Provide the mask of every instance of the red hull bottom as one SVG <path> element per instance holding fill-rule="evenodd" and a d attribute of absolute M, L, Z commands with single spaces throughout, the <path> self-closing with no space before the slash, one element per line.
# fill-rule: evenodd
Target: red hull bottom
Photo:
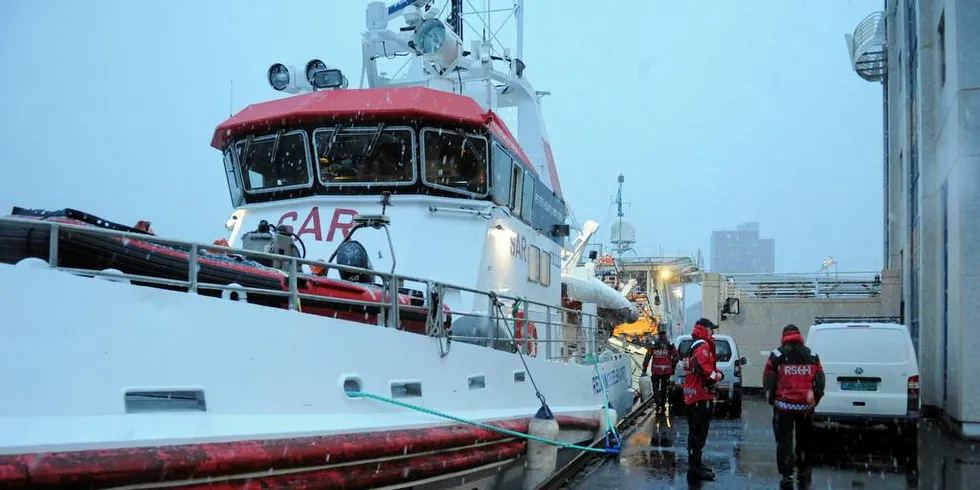
<path fill-rule="evenodd" d="M 509 459 L 523 453 L 525 444 L 501 433 L 468 425 L 451 425 L 438 427 L 292 438 L 129 448 L 121 448 L 10 455 L 0 455 L 0 488 L 106 488 L 123 485 L 164 483 L 211 478 L 212 482 L 199 485 L 192 482 L 177 488 L 335 488 L 350 489 L 417 480 Z M 598 420 L 557 416 L 561 429 L 596 431 Z M 527 432 L 529 418 L 490 423 L 498 427 L 521 432 Z M 288 474 L 269 474 L 274 472 L 295 471 Z M 447 454 L 431 453 L 445 450 Z"/>
<path fill-rule="evenodd" d="M 181 490 L 252 490 L 295 489 L 299 490 L 362 489 L 413 481 L 456 472 L 518 457 L 525 452 L 527 442 L 511 440 L 462 450 L 376 462 L 283 475 L 259 476 L 222 482 L 204 483 L 175 487 Z"/>

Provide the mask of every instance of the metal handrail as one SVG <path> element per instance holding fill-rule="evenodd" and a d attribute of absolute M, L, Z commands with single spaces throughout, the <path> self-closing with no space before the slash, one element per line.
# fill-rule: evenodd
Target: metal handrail
<path fill-rule="evenodd" d="M 385 313 L 381 325 L 396 329 L 399 325 L 398 317 L 401 310 L 432 314 L 433 302 L 426 298 L 426 306 L 399 305 L 399 286 L 407 281 L 431 286 L 436 284 L 432 280 L 345 265 L 217 245 L 161 237 L 156 235 L 123 231 L 51 220 L 16 217 L 0 217 L 0 222 L 15 222 L 28 225 L 49 227 L 48 266 L 54 269 L 80 275 L 120 279 L 142 283 L 187 288 L 188 292 L 196 294 L 201 290 L 220 291 L 234 291 L 248 294 L 287 297 L 289 309 L 300 310 L 300 300 L 324 300 L 324 296 L 299 292 L 298 276 L 326 277 L 330 270 L 372 274 L 380 279 L 381 300 L 374 301 L 329 297 L 331 302 L 340 304 L 381 307 Z M 61 230 L 69 230 L 91 235 L 99 235 L 136 240 L 155 245 L 181 247 L 188 255 L 187 280 L 182 280 L 128 273 L 66 267 L 59 266 Z M 451 315 L 487 317 L 495 324 L 501 320 L 511 333 L 517 319 L 495 315 L 492 303 L 494 299 L 505 302 L 522 301 L 525 318 L 545 327 L 545 338 L 534 341 L 545 345 L 546 359 L 557 359 L 579 355 L 598 353 L 600 345 L 597 335 L 600 323 L 598 316 L 580 311 L 508 295 L 483 291 L 470 287 L 438 283 L 444 291 L 457 291 L 487 297 L 487 312 L 466 312 L 446 307 Z M 234 284 L 201 283 L 198 276 L 202 260 L 217 260 L 202 256 L 202 252 L 220 252 L 253 260 L 257 259 L 272 260 L 287 264 L 286 270 L 255 264 L 258 268 L 279 273 L 286 278 L 287 290 L 248 287 Z M 572 315 L 577 316 L 576 339 L 550 339 L 552 326 L 570 326 L 569 322 L 563 320 Z M 555 343 L 586 346 L 586 350 L 569 356 L 553 356 L 551 346 Z M 326 271 L 320 276 L 301 272 L 301 265 L 323 267 Z M 533 321 L 528 315 L 529 311 L 545 316 L 545 321 Z M 513 338 L 499 339 L 495 337 L 493 341 L 514 342 Z M 453 336 L 459 341 L 472 337 Z M 557 315 L 558 321 L 552 321 L 552 315 Z"/>

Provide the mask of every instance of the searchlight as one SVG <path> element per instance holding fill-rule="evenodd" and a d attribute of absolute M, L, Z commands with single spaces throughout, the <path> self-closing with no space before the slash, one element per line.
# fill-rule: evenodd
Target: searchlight
<path fill-rule="evenodd" d="M 276 63 L 271 66 L 268 71 L 268 81 L 274 90 L 279 91 L 283 91 L 287 89 L 291 80 L 291 75 L 288 68 L 281 63 Z"/>
<path fill-rule="evenodd" d="M 305 64 L 305 69 L 302 73 L 294 66 L 281 63 L 275 63 L 268 68 L 267 79 L 268 83 L 274 90 L 291 94 L 295 94 L 323 89 L 347 88 L 348 80 L 339 69 L 329 67 L 322 60 L 313 59 Z"/>
<path fill-rule="evenodd" d="M 301 92 L 313 90 L 302 75 L 297 76 L 300 72 L 293 66 L 280 63 L 275 63 L 268 68 L 267 77 L 267 81 L 274 90 L 291 94 L 297 94 Z"/>
<path fill-rule="evenodd" d="M 445 23 L 435 18 L 427 18 L 416 27 L 413 42 L 414 48 L 440 75 L 453 69 L 459 61 L 462 49 L 462 42 L 452 30 L 447 28 Z"/>

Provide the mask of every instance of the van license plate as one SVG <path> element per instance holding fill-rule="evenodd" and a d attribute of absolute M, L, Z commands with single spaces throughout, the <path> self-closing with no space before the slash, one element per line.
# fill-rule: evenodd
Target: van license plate
<path fill-rule="evenodd" d="M 841 391 L 877 391 L 877 387 L 878 383 L 875 381 L 845 381 L 841 383 Z"/>

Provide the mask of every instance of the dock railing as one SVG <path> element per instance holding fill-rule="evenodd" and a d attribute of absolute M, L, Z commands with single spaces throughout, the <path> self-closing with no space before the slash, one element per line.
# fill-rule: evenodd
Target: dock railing
<path fill-rule="evenodd" d="M 882 291 L 882 281 L 879 273 L 871 272 L 841 272 L 843 273 L 777 274 L 722 274 L 726 280 L 725 286 L 728 297 L 783 298 L 863 298 L 879 296 Z M 736 290 L 739 296 L 732 295 Z"/>
<path fill-rule="evenodd" d="M 312 302 L 329 300 L 331 304 L 379 308 L 377 326 L 402 329 L 401 314 L 411 312 L 426 316 L 426 335 L 440 338 L 440 355 L 448 355 L 451 342 L 461 342 L 553 360 L 569 362 L 587 362 L 606 345 L 605 339 L 598 339 L 600 320 L 596 315 L 572 309 L 527 300 L 523 298 L 415 277 L 295 257 L 167 238 L 154 235 L 57 221 L 67 218 L 46 218 L 0 217 L 0 227 L 25 227 L 24 254 L 10 263 L 16 263 L 28 258 L 44 260 L 49 268 L 79 275 L 224 298 L 303 312 L 303 301 Z M 79 237 L 113 238 L 135 254 L 146 255 L 146 251 L 131 248 L 134 241 L 187 254 L 186 269 L 181 278 L 168 277 L 109 268 L 100 270 L 80 266 L 74 258 L 64 252 L 66 242 Z M 299 285 L 322 278 L 340 281 L 339 271 L 367 274 L 379 279 L 380 283 L 348 283 L 353 285 L 372 288 L 379 293 L 372 301 L 305 293 Z M 201 280 L 201 270 L 207 266 L 219 267 L 223 264 L 249 265 L 267 273 L 281 274 L 285 282 L 285 288 L 249 287 L 230 281 L 224 283 Z M 259 259 L 286 265 L 283 269 L 262 265 Z M 415 299 L 414 304 L 399 304 L 399 298 Z M 522 315 L 513 315 L 513 306 L 516 302 Z M 47 242 L 46 249 L 41 250 L 39 240 Z M 315 268 L 322 268 L 323 274 L 312 274 Z M 537 335 L 528 335 L 532 323 Z M 285 300 L 285 306 L 269 299 Z M 47 227 L 46 233 L 39 234 L 38 229 Z M 447 318 L 451 323 L 451 329 L 445 328 Z"/>

